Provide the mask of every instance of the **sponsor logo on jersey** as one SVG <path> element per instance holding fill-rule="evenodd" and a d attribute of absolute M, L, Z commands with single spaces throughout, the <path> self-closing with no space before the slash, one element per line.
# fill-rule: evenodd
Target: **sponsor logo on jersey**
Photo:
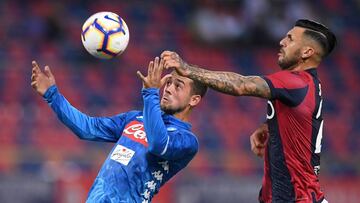
<path fill-rule="evenodd" d="M 115 149 L 113 151 L 110 157 L 111 159 L 120 163 L 127 166 L 130 161 L 134 155 L 135 153 L 136 152 L 132 150 L 121 145 L 117 145 Z"/>
<path fill-rule="evenodd" d="M 136 121 L 131 121 L 125 128 L 122 135 L 131 139 L 134 141 L 139 143 L 147 147 L 148 145 L 146 134 L 145 132 L 143 123 L 135 120 Z"/>

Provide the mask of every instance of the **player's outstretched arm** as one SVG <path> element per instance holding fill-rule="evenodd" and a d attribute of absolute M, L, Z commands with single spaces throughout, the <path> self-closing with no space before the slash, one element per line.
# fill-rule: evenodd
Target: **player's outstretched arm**
<path fill-rule="evenodd" d="M 148 73 L 146 77 L 138 71 L 137 73 L 138 77 L 142 80 L 143 84 L 142 97 L 143 95 L 144 103 L 143 115 L 144 117 L 144 127 L 147 135 L 147 139 L 149 144 L 148 151 L 158 156 L 163 156 L 166 151 L 168 143 L 169 138 L 165 124 L 162 118 L 162 114 L 160 106 L 160 102 L 159 89 L 164 84 L 166 80 L 170 75 L 164 76 L 163 78 L 161 77 L 164 65 L 164 61 L 160 61 L 158 57 L 156 57 L 155 60 L 150 62 L 148 68 Z"/>
<path fill-rule="evenodd" d="M 36 61 L 32 61 L 32 68 L 31 85 L 35 91 L 39 93 L 49 105 L 56 114 L 60 121 L 75 133 L 80 139 L 100 141 L 115 142 L 119 139 L 121 129 L 125 127 L 125 123 L 126 113 L 117 115 L 112 117 L 91 117 L 81 112 L 71 105 L 58 90 L 55 84 L 55 79 L 48 66 L 45 66 L 44 71 L 40 69 Z"/>
<path fill-rule="evenodd" d="M 232 95 L 237 96 L 247 95 L 248 96 L 254 96 L 269 99 L 271 95 L 269 86 L 264 79 L 258 76 L 244 76 L 236 73 L 230 72 L 212 71 L 193 65 L 186 63 L 177 53 L 169 51 L 165 51 L 161 54 L 161 58 L 165 61 L 165 68 L 174 68 L 181 75 L 192 79 L 200 82 L 206 85 L 215 90 L 219 91 L 223 93 Z"/>

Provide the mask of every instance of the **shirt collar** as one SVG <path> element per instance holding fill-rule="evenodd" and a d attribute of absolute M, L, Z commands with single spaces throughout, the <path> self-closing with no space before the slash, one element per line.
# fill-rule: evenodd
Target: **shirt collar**
<path fill-rule="evenodd" d="M 165 124 L 170 124 L 175 125 L 187 130 L 191 130 L 192 126 L 190 123 L 186 122 L 183 121 L 179 119 L 172 115 L 166 114 L 166 113 L 162 111 L 162 117 L 164 121 Z"/>

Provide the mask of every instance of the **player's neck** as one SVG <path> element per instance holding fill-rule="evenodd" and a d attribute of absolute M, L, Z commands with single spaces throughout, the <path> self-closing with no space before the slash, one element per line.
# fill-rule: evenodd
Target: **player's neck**
<path fill-rule="evenodd" d="M 175 117 L 185 122 L 188 122 L 189 121 L 189 117 L 191 110 L 187 109 L 185 110 L 174 114 Z"/>
<path fill-rule="evenodd" d="M 319 64 L 319 62 L 312 61 L 308 60 L 310 61 L 302 61 L 297 64 L 293 69 L 290 70 L 295 71 L 302 71 L 307 70 L 313 68 L 317 68 Z"/>

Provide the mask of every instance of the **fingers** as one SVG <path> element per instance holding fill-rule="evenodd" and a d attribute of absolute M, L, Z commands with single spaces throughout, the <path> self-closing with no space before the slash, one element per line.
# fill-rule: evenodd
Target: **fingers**
<path fill-rule="evenodd" d="M 142 75 L 139 71 L 137 73 L 138 77 L 144 81 L 145 88 L 146 87 L 154 87 L 158 88 L 162 87 L 167 80 L 171 75 L 167 75 L 162 78 L 162 76 L 161 78 L 165 65 L 166 61 L 159 57 L 155 57 L 154 60 L 149 62 L 147 75 L 146 77 Z M 165 51 L 161 54 L 165 56 L 169 53 Z"/>
<path fill-rule="evenodd" d="M 159 74 L 161 75 L 161 72 L 159 68 L 160 68 L 160 62 L 159 64 L 160 60 L 159 57 L 155 57 L 154 62 L 154 68 L 153 72 L 155 77 L 157 76 L 160 77 Z"/>
<path fill-rule="evenodd" d="M 154 62 L 152 61 L 150 61 L 148 67 L 148 75 L 151 75 L 152 71 L 153 73 L 154 66 Z"/>
<path fill-rule="evenodd" d="M 254 139 L 254 143 L 256 147 L 265 147 L 265 142 L 262 142 L 258 139 Z"/>
<path fill-rule="evenodd" d="M 51 71 L 49 66 L 45 66 L 44 70 L 45 74 L 48 78 L 54 78 L 54 77 Z"/>
<path fill-rule="evenodd" d="M 250 138 L 253 143 L 255 147 L 265 147 L 265 142 L 261 141 L 263 140 L 262 137 L 262 133 L 258 130 L 256 130 L 250 137 Z"/>
<path fill-rule="evenodd" d="M 251 148 L 252 151 L 256 156 L 263 157 L 265 153 L 265 147 L 257 147 L 255 143 L 255 139 L 250 138 Z"/>
<path fill-rule="evenodd" d="M 164 61 L 159 58 L 160 57 L 155 57 L 154 61 L 151 61 L 149 65 L 148 76 L 149 77 L 156 80 L 160 80 L 163 69 Z"/>
<path fill-rule="evenodd" d="M 162 58 L 162 59 L 164 62 L 164 68 L 167 69 L 171 68 L 175 65 L 172 64 L 174 63 L 173 58 L 172 60 L 170 55 L 167 55 Z"/>
<path fill-rule="evenodd" d="M 257 156 L 263 158 L 265 154 L 265 149 L 263 148 L 259 149 L 258 149 L 256 153 Z"/>
<path fill-rule="evenodd" d="M 254 144 L 252 144 L 251 149 L 252 151 L 256 156 L 263 157 L 265 150 L 265 148 L 263 148 L 255 147 Z"/>
<path fill-rule="evenodd" d="M 159 65 L 159 57 L 155 57 L 154 62 L 154 68 L 157 68 Z"/>
<path fill-rule="evenodd" d="M 250 137 L 250 139 L 251 149 L 254 154 L 260 157 L 264 157 L 265 153 L 266 146 L 268 142 L 269 137 L 269 133 L 268 128 L 266 124 L 265 124 L 256 129 L 255 131 Z"/>
<path fill-rule="evenodd" d="M 161 58 L 163 58 L 167 56 L 169 56 L 174 52 L 170 51 L 166 50 L 167 51 L 163 51 L 161 55 Z"/>
<path fill-rule="evenodd" d="M 38 65 L 36 61 L 32 61 L 32 68 L 33 66 L 32 71 L 34 73 L 41 73 L 41 70 Z"/>
<path fill-rule="evenodd" d="M 35 62 L 37 61 L 32 61 L 32 68 L 33 66 L 32 70 L 31 81 L 31 86 L 34 87 L 36 86 L 38 75 L 39 77 L 39 73 L 41 73 L 41 71 L 37 63 Z"/>
<path fill-rule="evenodd" d="M 161 71 L 162 72 L 164 68 L 165 62 L 165 60 L 161 59 L 159 66 L 159 71 Z"/>
<path fill-rule="evenodd" d="M 147 78 L 143 75 L 142 74 L 140 71 L 137 71 L 136 73 L 139 78 L 144 82 L 145 82 L 145 78 Z"/>
<path fill-rule="evenodd" d="M 259 148 L 265 147 L 266 145 L 266 143 L 262 142 L 257 135 L 258 134 L 254 135 L 254 134 L 250 137 L 250 141 L 253 146 Z"/>
<path fill-rule="evenodd" d="M 253 138 L 254 144 L 257 147 L 265 147 L 268 141 L 269 135 L 269 133 L 268 128 L 266 124 L 265 124 L 256 129 L 255 132 L 250 136 L 252 140 Z"/>
<path fill-rule="evenodd" d="M 163 68 L 167 69 L 171 68 L 175 66 L 175 59 L 177 59 L 179 57 L 177 53 L 170 51 L 164 51 L 161 55 L 161 59 L 165 61 L 164 62 Z"/>
<path fill-rule="evenodd" d="M 250 138 L 251 150 L 253 151 L 256 147 L 256 145 L 252 136 Z"/>
<path fill-rule="evenodd" d="M 32 73 L 31 77 L 31 81 L 35 81 L 37 77 L 37 74 L 33 73 Z"/>

